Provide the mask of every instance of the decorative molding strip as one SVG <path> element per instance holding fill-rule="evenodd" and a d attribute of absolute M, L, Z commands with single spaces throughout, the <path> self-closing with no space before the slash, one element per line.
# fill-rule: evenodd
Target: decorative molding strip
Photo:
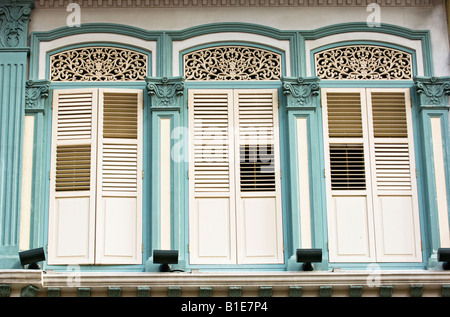
<path fill-rule="evenodd" d="M 83 47 L 69 50 L 54 54 L 50 56 L 50 77 L 51 81 L 61 82 L 86 81 L 139 81 L 144 80 L 147 75 L 148 65 L 148 55 L 127 49 L 114 47 Z"/>
<path fill-rule="evenodd" d="M 409 53 L 396 49 L 370 45 L 352 45 L 328 49 L 315 54 L 315 63 L 316 75 L 322 79 L 351 80 L 404 80 L 412 79 L 413 74 L 412 63 L 412 57 Z"/>
<path fill-rule="evenodd" d="M 316 109 L 317 105 L 319 104 L 318 99 L 320 88 L 319 83 L 320 79 L 317 77 L 304 78 L 301 77 L 297 78 L 282 78 L 282 86 L 284 93 L 287 97 L 287 109 L 302 109 L 307 110 L 312 109 L 312 110 Z"/>
<path fill-rule="evenodd" d="M 242 46 L 221 46 L 197 50 L 193 52 L 185 54 L 183 63 L 185 80 L 204 81 L 214 81 L 223 80 L 227 81 L 236 80 L 279 80 L 282 74 L 281 55 L 277 53 L 258 48 Z"/>
<path fill-rule="evenodd" d="M 159 7 L 163 8 L 172 7 L 178 8 L 181 7 L 246 7 L 250 6 L 255 7 L 293 7 L 298 6 L 313 7 L 317 6 L 322 7 L 333 6 L 331 7 L 354 6 L 365 6 L 376 1 L 372 0 L 269 0 L 178 0 L 75 0 L 74 2 L 80 4 L 81 7 L 91 7 L 95 8 L 100 7 L 108 8 L 113 7 Z M 401 6 L 415 7 L 416 6 L 435 6 L 435 0 L 379 0 L 375 2 L 382 6 L 396 7 Z M 47 8 L 64 7 L 74 0 L 35 0 L 36 7 L 41 8 Z"/>
<path fill-rule="evenodd" d="M 25 99 L 25 108 L 26 112 L 37 112 L 44 111 L 43 98 L 48 98 L 49 91 L 50 85 L 50 81 L 43 80 L 41 81 L 32 81 L 30 80 L 26 82 Z"/>
<path fill-rule="evenodd" d="M 33 8 L 33 0 L 9 0 L 0 2 L 0 48 L 10 48 L 23 47 L 27 46 L 28 26 L 30 19 L 30 15 Z"/>
<path fill-rule="evenodd" d="M 450 94 L 450 77 L 415 77 L 414 80 L 416 91 L 419 96 L 420 100 L 420 108 L 442 108 L 449 109 L 450 107 L 448 97 Z"/>
<path fill-rule="evenodd" d="M 176 77 L 172 78 L 163 77 L 161 78 L 146 78 L 148 93 L 151 97 L 151 104 L 152 109 L 163 109 L 174 108 L 178 109 L 182 106 L 179 101 L 184 92 L 184 78 L 180 77 Z"/>
<path fill-rule="evenodd" d="M 170 274 L 133 272 L 81 272 L 77 279 L 77 285 L 67 286 L 67 280 L 71 272 L 35 272 L 41 274 L 29 273 L 24 270 L 5 270 L 0 273 L 1 286 L 4 290 L 3 296 L 12 297 L 20 296 L 20 290 L 30 285 L 35 285 L 34 292 L 39 292 L 40 296 L 49 295 L 47 291 L 59 289 L 59 297 L 72 296 L 74 291 L 78 291 L 78 296 L 96 296 L 96 294 L 104 294 L 106 288 L 110 291 L 109 285 L 114 285 L 116 291 L 121 290 L 121 296 L 178 296 L 183 295 L 200 296 L 202 290 L 207 290 L 207 295 L 211 294 L 227 296 L 243 296 L 249 292 L 261 296 L 355 296 L 359 297 L 372 296 L 390 297 L 401 296 L 435 296 L 450 297 L 450 272 L 442 270 L 407 270 L 377 271 L 379 280 L 384 282 L 379 285 L 368 285 L 367 281 L 375 274 L 370 270 L 365 271 L 339 272 L 317 271 L 313 274 L 302 274 L 305 272 L 274 272 L 218 273 L 210 272 L 209 274 L 193 273 Z M 152 285 L 151 290 L 148 285 Z"/>

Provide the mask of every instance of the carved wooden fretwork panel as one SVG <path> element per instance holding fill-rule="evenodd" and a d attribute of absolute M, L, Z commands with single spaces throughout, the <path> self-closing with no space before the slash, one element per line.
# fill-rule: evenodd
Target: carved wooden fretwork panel
<path fill-rule="evenodd" d="M 412 58 L 411 54 L 395 49 L 377 46 L 365 45 L 354 45 L 334 48 L 322 51 L 315 54 L 315 62 L 316 74 L 319 78 L 324 79 L 371 80 L 404 80 L 413 78 L 412 62 Z"/>
<path fill-rule="evenodd" d="M 55 54 L 50 57 L 50 77 L 51 81 L 63 82 L 68 81 L 138 81 L 144 80 L 147 75 L 148 65 L 148 56 L 142 53 L 127 49 L 111 47 L 84 47 L 82 48 L 72 49 Z"/>
<path fill-rule="evenodd" d="M 226 81 L 235 80 L 280 80 L 282 73 L 282 68 L 281 55 L 270 51 L 258 48 L 241 46 L 221 46 L 198 50 L 184 55 L 184 75 L 187 80 L 207 81 L 222 80 Z"/>

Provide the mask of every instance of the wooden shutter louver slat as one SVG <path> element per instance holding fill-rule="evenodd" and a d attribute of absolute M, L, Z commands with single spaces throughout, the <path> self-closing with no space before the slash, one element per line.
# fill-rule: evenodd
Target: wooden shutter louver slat
<path fill-rule="evenodd" d="M 124 93 L 112 93 L 104 92 L 103 115 L 103 138 L 116 138 L 137 139 L 137 119 L 138 115 L 137 102 L 137 95 L 132 93 L 128 94 Z"/>
<path fill-rule="evenodd" d="M 55 191 L 71 191 L 90 190 L 90 180 L 91 158 L 91 145 L 79 145 L 69 146 L 57 146 L 56 153 L 56 170 Z"/>
<path fill-rule="evenodd" d="M 362 137 L 362 125 L 361 102 L 359 93 L 336 93 L 328 92 L 327 97 L 328 123 L 328 133 L 329 137 Z"/>
<path fill-rule="evenodd" d="M 331 186 L 332 190 L 363 190 L 366 188 L 365 181 L 365 173 L 364 152 L 362 144 L 330 144 L 330 159 L 331 181 Z"/>
<path fill-rule="evenodd" d="M 197 192 L 227 192 L 230 190 L 229 159 L 229 124 L 228 103 L 229 99 L 228 94 L 216 93 L 218 94 L 195 94 L 193 100 L 193 105 L 194 117 L 193 121 L 194 129 L 194 145 L 193 149 L 194 159 L 194 190 Z"/>
<path fill-rule="evenodd" d="M 237 96 L 238 109 L 240 166 L 239 172 L 240 176 L 240 188 L 242 192 L 274 192 L 276 186 L 275 175 L 274 122 L 274 106 L 273 93 L 252 92 L 240 91 Z"/>
<path fill-rule="evenodd" d="M 377 188 L 380 190 L 411 190 L 411 182 L 410 161 L 408 144 L 393 144 L 389 143 L 385 144 L 375 143 L 375 160 L 376 170 Z"/>
<path fill-rule="evenodd" d="M 275 181 L 274 158 L 274 151 L 273 146 L 261 145 L 240 145 L 240 181 L 241 191 L 275 191 Z"/>
<path fill-rule="evenodd" d="M 92 119 L 92 114 L 93 94 L 88 92 L 77 93 L 59 94 L 58 103 L 57 131 L 56 132 L 57 140 L 86 139 L 91 139 Z"/>
<path fill-rule="evenodd" d="M 137 163 L 138 159 L 137 154 L 137 145 L 121 145 L 104 143 L 103 148 L 102 191 L 114 191 L 137 192 Z"/>
<path fill-rule="evenodd" d="M 374 137 L 377 138 L 381 137 L 398 138 L 404 138 L 408 137 L 407 128 L 407 121 L 405 105 L 405 97 L 403 92 L 372 92 L 371 95 Z"/>

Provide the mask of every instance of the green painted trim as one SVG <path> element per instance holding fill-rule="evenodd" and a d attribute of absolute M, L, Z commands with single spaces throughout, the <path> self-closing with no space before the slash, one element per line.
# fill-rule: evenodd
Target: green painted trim
<path fill-rule="evenodd" d="M 344 23 L 327 26 L 309 31 L 302 31 L 301 33 L 305 40 L 313 40 L 332 35 L 344 33 L 359 32 L 381 33 L 393 35 L 413 40 L 421 40 L 424 68 L 424 76 L 433 76 L 433 64 L 431 39 L 430 30 L 415 30 L 395 25 L 382 23 L 379 27 L 370 27 L 364 22 L 351 22 L 349 23 Z"/>
<path fill-rule="evenodd" d="M 51 41 L 73 35 L 91 33 L 108 33 L 124 35 L 148 41 L 156 41 L 158 48 L 161 44 L 162 39 L 164 32 L 154 31 L 154 32 L 131 26 L 112 23 L 90 23 L 88 24 L 83 24 L 79 27 L 63 27 L 48 31 L 32 32 L 30 38 L 30 71 L 29 78 L 32 79 L 38 78 L 39 62 L 39 47 L 41 42 Z M 160 65 L 159 63 L 156 66 L 158 70 Z"/>
<path fill-rule="evenodd" d="M 27 61 L 27 53 L 22 51 L 18 52 L 7 51 L 9 52 L 0 51 L 0 81 L 1 85 L 0 92 L 0 233 L 0 269 L 21 268 L 18 255 L 20 235 L 21 191 L 22 179 L 23 133 L 25 109 L 25 92 Z"/>

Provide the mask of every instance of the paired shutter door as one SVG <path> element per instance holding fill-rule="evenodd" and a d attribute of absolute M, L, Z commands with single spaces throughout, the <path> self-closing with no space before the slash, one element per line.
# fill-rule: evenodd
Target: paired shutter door
<path fill-rule="evenodd" d="M 49 264 L 141 264 L 142 218 L 142 131 L 142 91 L 136 90 L 81 89 L 75 90 L 55 90 L 53 108 L 51 174 L 50 181 L 51 190 L 49 224 Z"/>
<path fill-rule="evenodd" d="M 324 89 L 323 100 L 324 128 L 326 155 L 326 175 L 328 206 L 330 262 L 421 262 L 419 218 L 415 174 L 414 149 L 409 91 L 405 89 Z"/>
<path fill-rule="evenodd" d="M 195 264 L 236 264 L 259 263 L 282 263 L 282 236 L 279 164 L 277 101 L 277 90 L 189 90 L 189 120 L 191 145 L 190 152 L 190 263 Z"/>

